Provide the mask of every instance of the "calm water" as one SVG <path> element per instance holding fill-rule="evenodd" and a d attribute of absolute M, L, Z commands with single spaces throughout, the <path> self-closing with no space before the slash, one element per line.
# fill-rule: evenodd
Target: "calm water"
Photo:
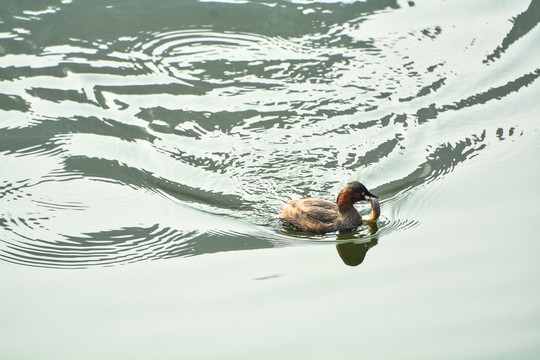
<path fill-rule="evenodd" d="M 3 300 L 0 309 L 0 359 L 255 359 L 326 359 L 331 358 L 406 359 L 538 359 L 540 355 L 540 181 L 540 1 L 254 1 L 89 1 L 71 0 L 0 1 L 0 284 Z M 276 220 L 282 200 L 306 196 L 334 199 L 345 181 L 359 180 L 381 198 L 382 218 L 350 234 L 313 236 L 284 229 Z M 368 204 L 357 204 L 362 214 L 369 213 Z"/>

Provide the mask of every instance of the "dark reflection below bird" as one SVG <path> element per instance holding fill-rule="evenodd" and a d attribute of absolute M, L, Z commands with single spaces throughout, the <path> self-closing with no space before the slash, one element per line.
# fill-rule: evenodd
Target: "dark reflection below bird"
<path fill-rule="evenodd" d="M 364 260 L 369 249 L 373 247 L 378 244 L 378 237 L 374 234 L 376 234 L 378 230 L 378 226 L 376 222 L 368 222 L 366 224 L 369 230 L 370 236 L 369 241 L 357 242 L 359 240 L 357 239 L 353 242 L 347 242 L 336 244 L 336 249 L 340 257 L 345 264 L 352 267 L 360 265 Z M 340 238 L 345 239 L 345 236 L 351 236 L 346 234 L 337 236 Z"/>
<path fill-rule="evenodd" d="M 378 197 L 369 192 L 365 186 L 357 181 L 353 181 L 346 184 L 340 192 L 335 203 L 321 199 L 309 197 L 290 201 L 284 205 L 278 218 L 285 223 L 289 224 L 302 231 L 320 234 L 331 232 L 348 232 L 354 230 L 363 223 L 361 216 L 352 204 L 358 201 L 369 201 L 372 209 L 371 216 L 363 221 L 374 221 L 380 216 L 380 209 Z"/>

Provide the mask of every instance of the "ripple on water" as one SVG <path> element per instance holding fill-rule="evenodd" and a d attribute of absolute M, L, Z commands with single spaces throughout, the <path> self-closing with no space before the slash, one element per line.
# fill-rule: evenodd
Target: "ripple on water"
<path fill-rule="evenodd" d="M 1 258 L 7 261 L 28 265 L 58 267 L 84 267 L 92 265 L 108 265 L 179 256 L 190 256 L 213 251 L 211 246 L 204 245 L 204 239 L 208 237 L 229 245 L 232 238 L 240 239 L 257 230 L 241 223 L 232 224 L 219 216 L 184 205 L 164 194 L 137 188 L 116 182 L 97 179 L 75 177 L 68 180 L 49 179 L 35 184 L 21 182 L 17 188 L 9 183 L 2 183 L 0 198 L 7 203 L 16 199 L 17 207 L 10 206 L 10 211 L 1 213 L 2 229 Z M 271 246 L 268 241 L 258 239 L 258 246 Z M 209 232 L 208 223 L 219 229 L 218 233 Z M 254 245 L 239 244 L 235 246 L 250 248 Z"/>
<path fill-rule="evenodd" d="M 197 195 L 177 184 L 167 184 L 167 188 L 154 175 L 137 170 L 137 164 L 132 157 L 125 157 L 126 164 L 105 159 L 113 153 L 102 150 L 98 158 L 85 141 L 77 136 L 59 136 L 47 146 L 57 150 L 44 152 L 42 147 L 33 145 L 16 151 L 0 154 L 2 164 L 11 167 L 11 171 L 4 175 L 0 188 L 0 199 L 6 205 L 0 213 L 1 229 L 0 257 L 6 261 L 35 266 L 64 267 L 83 267 L 93 265 L 109 265 L 176 256 L 190 256 L 215 251 L 199 239 L 209 236 L 227 243 L 228 239 L 240 238 L 257 230 L 245 224 L 228 221 L 215 213 L 213 202 L 203 203 L 212 193 Z M 259 239 L 257 246 L 269 247 L 271 243 L 267 240 Z M 243 241 L 235 246 L 240 249 L 254 246 Z M 213 235 L 209 223 L 221 230 Z M 77 151 L 73 148 L 74 142 L 80 146 Z M 107 139 L 103 137 L 95 138 L 102 141 Z M 189 196 L 185 197 L 181 195 L 183 191 Z M 239 237 L 231 234 L 244 234 Z"/>
<path fill-rule="evenodd" d="M 170 79 L 174 79 L 199 89 L 199 93 L 236 84 L 245 87 L 275 86 L 280 84 L 267 77 L 269 69 L 264 69 L 264 65 L 273 62 L 277 68 L 282 61 L 307 58 L 302 53 L 300 45 L 278 37 L 272 38 L 256 34 L 232 32 L 219 32 L 203 29 L 195 29 L 143 34 L 139 37 L 139 41 L 132 46 L 131 53 L 132 57 L 142 59 L 146 67 L 150 69 L 156 75 L 160 74 Z M 222 93 L 230 95 L 238 94 L 227 89 Z M 263 75 L 263 70 L 267 70 L 263 82 L 258 75 Z"/>

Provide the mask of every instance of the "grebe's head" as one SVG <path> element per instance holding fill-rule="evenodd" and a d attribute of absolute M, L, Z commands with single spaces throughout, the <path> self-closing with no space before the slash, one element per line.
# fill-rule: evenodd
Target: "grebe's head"
<path fill-rule="evenodd" d="M 338 196 L 337 200 L 337 204 L 348 203 L 352 204 L 358 201 L 370 201 L 370 198 L 378 199 L 379 198 L 367 190 L 367 189 L 364 185 L 357 181 L 353 181 L 348 183 L 343 187 Z"/>
<path fill-rule="evenodd" d="M 369 201 L 371 206 L 372 210 L 371 216 L 364 221 L 373 221 L 377 219 L 380 215 L 380 211 L 379 198 L 367 190 L 365 186 L 359 182 L 354 181 L 346 184 L 340 192 L 337 199 L 337 203 L 339 208 L 344 210 L 351 207 L 355 202 L 360 201 Z"/>

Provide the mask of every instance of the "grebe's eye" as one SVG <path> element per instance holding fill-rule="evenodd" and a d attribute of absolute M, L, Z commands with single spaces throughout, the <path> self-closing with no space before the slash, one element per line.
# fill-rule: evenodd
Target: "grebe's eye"
<path fill-rule="evenodd" d="M 362 195 L 365 196 L 365 192 L 362 192 Z"/>

